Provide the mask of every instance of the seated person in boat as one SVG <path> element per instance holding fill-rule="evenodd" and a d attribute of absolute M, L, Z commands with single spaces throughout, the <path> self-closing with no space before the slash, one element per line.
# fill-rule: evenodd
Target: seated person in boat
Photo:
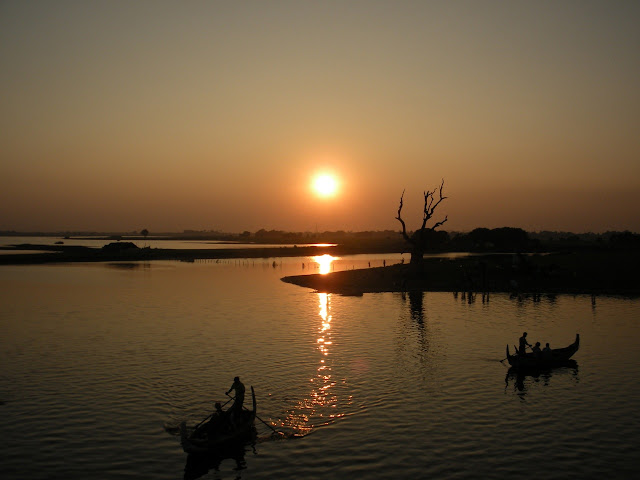
<path fill-rule="evenodd" d="M 552 358 L 552 351 L 551 351 L 549 343 L 547 342 L 545 347 L 542 351 L 542 356 L 543 360 L 548 361 L 550 361 Z"/>
<path fill-rule="evenodd" d="M 538 358 L 540 357 L 542 352 L 540 346 L 541 345 L 540 342 L 536 342 L 535 346 L 533 347 L 532 348 L 534 355 Z"/>
<path fill-rule="evenodd" d="M 525 355 L 526 353 L 526 348 L 527 346 L 531 347 L 531 345 L 527 342 L 526 338 L 527 336 L 527 332 L 523 332 L 523 335 L 520 337 L 519 341 L 518 354 L 521 355 Z"/>
<path fill-rule="evenodd" d="M 201 425 L 193 432 L 193 437 L 200 438 L 210 437 L 214 434 L 227 428 L 229 423 L 228 420 L 228 414 L 222 410 L 221 402 L 215 402 L 215 410 L 208 422 Z"/>
<path fill-rule="evenodd" d="M 238 376 L 234 377 L 234 382 L 230 388 L 226 393 L 228 395 L 233 390 L 235 390 L 235 394 L 234 403 L 228 412 L 230 412 L 234 417 L 238 417 L 241 415 L 243 406 L 245 391 L 245 386 L 240 380 Z"/>
<path fill-rule="evenodd" d="M 216 432 L 222 431 L 226 429 L 228 425 L 228 414 L 222 410 L 220 402 L 215 402 L 215 411 L 207 425 L 207 430 L 210 435 Z"/>

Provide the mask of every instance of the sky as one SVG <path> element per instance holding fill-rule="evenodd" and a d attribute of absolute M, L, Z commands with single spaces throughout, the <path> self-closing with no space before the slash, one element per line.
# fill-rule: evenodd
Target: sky
<path fill-rule="evenodd" d="M 400 197 L 405 191 L 402 215 L 410 231 L 421 226 L 424 190 L 437 189 L 443 180 L 446 199 L 437 208 L 434 219 L 449 218 L 442 230 L 453 231 L 503 227 L 576 232 L 640 231 L 640 1 L 374 1 L 63 1 L 0 1 L 0 230 L 33 231 L 169 232 L 186 230 L 255 231 L 259 229 L 295 231 L 351 231 L 401 229 L 396 217 Z M 316 174 L 332 174 L 338 188 L 333 196 L 318 195 L 312 187 Z"/>

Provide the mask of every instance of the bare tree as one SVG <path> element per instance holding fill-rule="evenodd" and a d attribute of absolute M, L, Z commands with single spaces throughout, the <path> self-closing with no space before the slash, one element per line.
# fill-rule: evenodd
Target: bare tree
<path fill-rule="evenodd" d="M 403 237 L 410 246 L 411 255 L 410 264 L 417 268 L 422 268 L 424 253 L 427 247 L 429 232 L 433 232 L 436 228 L 444 224 L 448 218 L 446 215 L 443 220 L 434 223 L 431 227 L 427 227 L 427 224 L 432 218 L 436 209 L 447 197 L 443 196 L 444 179 L 442 181 L 440 187 L 431 191 L 424 191 L 424 200 L 423 219 L 421 227 L 410 235 L 407 232 L 405 221 L 401 218 L 401 213 L 403 206 L 404 189 L 399 202 L 398 213 L 396 219 L 402 224 L 402 233 Z M 436 198 L 436 192 L 438 192 L 438 197 Z"/>

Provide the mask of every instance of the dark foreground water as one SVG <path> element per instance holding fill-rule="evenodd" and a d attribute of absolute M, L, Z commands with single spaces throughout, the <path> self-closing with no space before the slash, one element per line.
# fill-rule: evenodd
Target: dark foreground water
<path fill-rule="evenodd" d="M 640 404 L 639 301 L 617 298 L 571 296 L 543 297 L 540 302 L 494 294 L 488 303 L 447 293 L 375 294 L 353 297 L 320 294 L 278 281 L 281 276 L 312 271 L 308 258 L 225 262 L 0 267 L 0 477 L 14 479 L 88 478 L 101 479 L 151 478 L 155 479 L 202 478 L 236 479 L 363 478 L 510 478 L 521 474 L 546 478 L 626 478 L 640 468 Z M 256 388 L 259 417 L 295 438 L 272 440 L 269 428 L 258 421 L 259 442 L 226 458 L 189 459 L 171 432 L 183 419 L 193 424 L 208 415 L 215 400 L 223 400 L 235 374 Z M 580 332 L 582 346 L 576 355 L 577 367 L 521 378 L 510 376 L 502 362 L 506 343 L 514 344 L 525 329 L 530 339 L 558 347 L 570 344 Z M 362 257 L 353 261 L 360 266 L 373 260 Z"/>

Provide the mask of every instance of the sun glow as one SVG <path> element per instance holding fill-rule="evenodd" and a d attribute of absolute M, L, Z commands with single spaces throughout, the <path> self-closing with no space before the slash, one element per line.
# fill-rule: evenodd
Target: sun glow
<path fill-rule="evenodd" d="M 319 268 L 319 273 L 323 275 L 330 273 L 332 269 L 332 262 L 338 259 L 338 257 L 334 257 L 328 254 L 324 254 L 324 255 L 312 257 L 312 260 L 318 264 Z"/>
<path fill-rule="evenodd" d="M 338 182 L 334 175 L 327 174 L 320 174 L 314 178 L 313 183 L 313 189 L 319 196 L 326 197 L 334 196 L 338 190 Z"/>

